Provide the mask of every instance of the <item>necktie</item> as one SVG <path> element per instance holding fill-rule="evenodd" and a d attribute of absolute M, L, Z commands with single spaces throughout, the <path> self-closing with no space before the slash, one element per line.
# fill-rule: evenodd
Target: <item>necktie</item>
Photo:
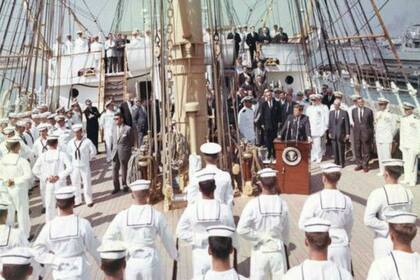
<path fill-rule="evenodd" d="M 20 135 L 20 137 L 25 144 L 27 145 L 27 142 L 24 136 L 22 135 Z"/>
<path fill-rule="evenodd" d="M 363 110 L 362 108 L 359 108 L 359 123 L 361 123 L 362 122 Z"/>
<path fill-rule="evenodd" d="M 80 148 L 83 142 L 83 140 L 81 140 L 78 146 L 76 143 L 76 142 L 75 140 L 74 144 L 76 148 L 75 154 L 75 158 L 76 160 L 79 159 L 79 160 L 81 159 L 81 155 Z"/>
<path fill-rule="evenodd" d="M 44 144 L 42 140 L 39 142 L 41 142 L 42 148 L 42 153 L 46 152 L 48 149 L 46 143 Z"/>
<path fill-rule="evenodd" d="M 337 109 L 336 113 L 336 117 L 335 115 L 337 121 L 339 117 L 339 111 Z"/>
<path fill-rule="evenodd" d="M 25 132 L 29 135 L 32 141 L 33 144 L 34 140 L 34 139 L 30 131 Z"/>

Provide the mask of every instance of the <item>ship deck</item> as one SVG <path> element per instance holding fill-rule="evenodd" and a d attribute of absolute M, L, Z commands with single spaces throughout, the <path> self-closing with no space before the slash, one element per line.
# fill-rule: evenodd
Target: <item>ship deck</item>
<path fill-rule="evenodd" d="M 373 258 L 372 247 L 373 234 L 363 223 L 363 215 L 368 195 L 375 188 L 383 184 L 381 177 L 376 176 L 378 169 L 373 169 L 369 173 L 353 172 L 354 165 L 349 164 L 344 170 L 339 186 L 344 193 L 350 196 L 353 201 L 355 220 L 353 229 L 351 245 L 355 279 L 365 279 Z M 92 179 L 95 205 L 91 209 L 83 205 L 74 211 L 79 215 L 88 219 L 91 223 L 98 237 L 102 237 L 108 225 L 116 214 L 130 205 L 131 201 L 131 195 L 126 193 L 114 196 L 109 195 L 112 189 L 111 164 L 107 164 L 102 153 L 92 162 Z M 288 204 L 290 215 L 291 232 L 290 237 L 290 262 L 291 266 L 297 265 L 306 258 L 307 251 L 304 245 L 304 233 L 298 229 L 297 223 L 306 195 L 283 195 Z M 180 260 L 178 267 L 177 279 L 187 280 L 192 278 L 191 255 L 191 249 L 181 241 L 179 245 L 180 255 Z M 32 232 L 38 234 L 44 223 L 44 217 L 41 213 L 41 201 L 37 188 L 31 197 L 32 221 Z M 238 251 L 238 271 L 245 276 L 249 276 L 250 248 L 246 242 L 240 240 L 240 247 Z M 159 248 L 161 252 L 162 272 L 165 276 L 164 279 L 172 279 L 172 272 L 173 262 L 164 251 L 158 240 Z M 175 234 L 175 229 L 183 209 L 177 209 L 165 213 L 170 230 Z M 314 190 L 319 189 L 321 185 L 321 179 L 319 165 L 314 165 L 311 169 L 311 179 Z M 243 196 L 235 198 L 234 216 L 237 220 L 244 206 L 251 198 Z M 415 198 L 416 213 L 420 216 L 420 189 L 419 186 L 412 188 Z M 101 272 L 92 260 L 91 279 L 104 279 Z M 420 234 L 418 233 L 414 243 L 414 249 L 420 253 Z M 155 205 L 156 209 L 163 211 L 163 202 Z M 51 274 L 46 272 L 46 279 L 52 279 Z M 420 227 L 420 219 L 416 224 Z"/>

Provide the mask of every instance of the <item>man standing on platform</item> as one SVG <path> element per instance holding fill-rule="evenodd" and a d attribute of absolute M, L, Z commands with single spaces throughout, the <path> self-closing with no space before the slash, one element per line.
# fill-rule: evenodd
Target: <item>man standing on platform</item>
<path fill-rule="evenodd" d="M 358 107 L 352 110 L 352 116 L 354 123 L 353 129 L 354 133 L 355 146 L 356 154 L 356 165 L 355 171 L 363 170 L 366 174 L 369 170 L 368 163 L 369 165 L 370 152 L 370 148 L 372 144 L 373 135 L 374 131 L 374 118 L 373 111 L 365 106 L 365 101 L 360 97 L 357 102 Z"/>
<path fill-rule="evenodd" d="M 227 38 L 227 39 L 234 40 L 235 46 L 235 58 L 237 58 L 239 54 L 240 45 L 241 41 L 241 37 L 239 33 L 237 32 L 236 27 L 233 27 L 230 33 L 228 33 Z"/>
<path fill-rule="evenodd" d="M 259 37 L 257 32 L 255 32 L 255 27 L 253 26 L 251 26 L 250 31 L 247 36 L 246 39 L 246 44 L 247 44 L 249 48 L 250 56 L 249 60 L 250 62 L 253 61 L 255 52 L 256 52 L 256 47 L 259 40 Z"/>
<path fill-rule="evenodd" d="M 303 114 L 303 106 L 298 104 L 294 106 L 293 115 L 289 115 L 283 125 L 281 132 L 281 139 L 285 141 L 305 141 L 312 142 L 310 125 L 309 118 Z"/>
<path fill-rule="evenodd" d="M 313 140 L 312 144 L 311 155 L 311 162 L 315 162 L 320 163 L 322 160 L 323 155 L 322 148 L 322 141 L 325 134 L 328 128 L 328 117 L 329 117 L 324 108 L 326 108 L 325 105 L 321 104 L 320 100 L 321 96 L 317 94 L 313 94 L 310 98 L 312 103 L 306 110 L 306 115 L 308 116 L 310 123 L 312 140 Z"/>
<path fill-rule="evenodd" d="M 92 142 L 97 150 L 98 150 L 98 141 L 99 125 L 98 121 L 100 114 L 97 108 L 97 107 L 92 106 L 92 104 L 91 100 L 87 99 L 85 102 L 86 106 L 87 106 L 85 110 L 84 109 L 84 114 L 86 118 L 86 126 L 87 138 L 89 138 Z"/>
<path fill-rule="evenodd" d="M 260 117 L 259 122 L 264 132 L 264 143 L 268 150 L 268 159 L 274 158 L 274 149 L 273 142 L 277 135 L 278 124 L 279 120 L 279 115 L 280 107 L 278 102 L 274 100 L 272 96 L 272 92 L 269 88 L 264 91 L 265 101 L 261 104 L 259 109 Z"/>
<path fill-rule="evenodd" d="M 241 139 L 246 139 L 246 142 L 250 144 L 255 144 L 256 136 L 254 123 L 254 119 L 255 113 L 252 107 L 252 96 L 244 96 L 246 97 L 242 98 L 241 103 L 245 106 L 239 111 L 238 116 L 238 126 Z"/>
<path fill-rule="evenodd" d="M 337 98 L 334 102 L 334 110 L 330 111 L 329 116 L 329 120 L 328 129 L 334 154 L 334 160 L 335 164 L 344 167 L 345 165 L 345 146 L 350 136 L 350 127 L 349 116 L 347 111 L 341 109 L 341 100 Z"/>

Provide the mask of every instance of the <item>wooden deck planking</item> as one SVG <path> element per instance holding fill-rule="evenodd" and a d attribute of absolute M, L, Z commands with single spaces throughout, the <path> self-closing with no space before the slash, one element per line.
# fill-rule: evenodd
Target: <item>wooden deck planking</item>
<path fill-rule="evenodd" d="M 352 171 L 354 166 L 350 165 L 344 169 L 339 188 L 352 197 L 355 214 L 355 222 L 353 230 L 351 247 L 356 279 L 365 279 L 372 260 L 372 242 L 373 234 L 363 223 L 363 215 L 368 195 L 373 189 L 382 185 L 382 179 L 376 176 L 377 169 L 366 174 Z M 112 189 L 111 164 L 106 164 L 102 154 L 93 163 L 93 169 L 92 174 L 95 205 L 92 209 L 83 205 L 74 211 L 81 216 L 86 218 L 91 222 L 98 237 L 102 236 L 113 217 L 122 210 L 130 206 L 131 202 L 131 194 L 122 194 L 110 197 L 110 193 Z M 307 257 L 307 251 L 304 245 L 304 233 L 298 229 L 297 221 L 306 196 L 298 195 L 283 195 L 289 206 L 291 231 L 290 238 L 290 262 L 291 266 L 297 265 Z M 178 279 L 192 279 L 192 263 L 191 250 L 185 243 L 179 242 L 180 260 L 178 264 Z M 33 225 L 32 232 L 38 234 L 44 222 L 44 217 L 41 213 L 41 201 L 37 188 L 31 197 L 32 221 Z M 250 245 L 241 240 L 238 255 L 238 269 L 244 276 L 249 276 Z M 158 247 L 161 253 L 162 273 L 166 276 L 165 279 L 171 279 L 173 262 L 168 256 L 158 240 Z M 183 209 L 178 209 L 165 213 L 167 223 L 175 238 L 175 229 L 179 218 L 182 213 Z M 246 197 L 236 197 L 235 202 L 234 215 L 239 216 L 241 211 L 250 198 Z M 314 189 L 319 189 L 320 182 L 319 167 L 315 165 L 312 169 L 312 182 Z M 412 188 L 415 195 L 416 214 L 420 214 L 419 208 L 420 198 L 420 187 Z M 103 275 L 96 265 L 92 265 L 92 279 L 102 279 Z M 414 249 L 420 252 L 420 234 L 418 234 L 414 243 Z M 163 203 L 155 205 L 156 209 L 162 211 Z M 46 279 L 51 279 L 51 275 L 47 274 Z"/>

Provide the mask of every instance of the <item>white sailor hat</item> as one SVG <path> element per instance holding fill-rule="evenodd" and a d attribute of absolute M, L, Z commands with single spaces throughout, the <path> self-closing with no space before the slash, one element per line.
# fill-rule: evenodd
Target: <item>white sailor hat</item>
<path fill-rule="evenodd" d="M 56 121 L 65 120 L 65 116 L 61 114 L 57 114 L 55 117 L 55 119 Z"/>
<path fill-rule="evenodd" d="M 404 102 L 403 104 L 403 108 L 409 110 L 411 110 L 415 108 L 415 105 L 411 104 L 413 103 L 408 102 Z"/>
<path fill-rule="evenodd" d="M 59 139 L 59 135 L 53 134 L 47 136 L 47 140 L 58 140 Z"/>
<path fill-rule="evenodd" d="M 32 120 L 30 118 L 26 118 L 24 119 L 23 120 L 23 121 L 25 124 L 32 123 Z"/>
<path fill-rule="evenodd" d="M 71 198 L 75 196 L 75 191 L 76 191 L 75 187 L 71 186 L 63 186 L 65 187 L 60 187 L 56 190 L 54 194 L 56 199 L 67 199 Z"/>
<path fill-rule="evenodd" d="M 13 136 L 13 137 L 6 139 L 6 143 L 14 144 L 15 143 L 20 143 L 21 139 L 19 136 Z"/>
<path fill-rule="evenodd" d="M 195 174 L 195 178 L 196 176 L 198 182 L 202 182 L 210 180 L 214 180 L 215 178 L 216 173 L 215 172 L 211 172 L 207 171 L 205 172 L 198 172 Z"/>
<path fill-rule="evenodd" d="M 246 96 L 241 99 L 241 103 L 243 103 L 247 101 L 252 101 L 253 97 L 251 96 Z"/>
<path fill-rule="evenodd" d="M 53 114 L 48 115 L 47 119 L 55 119 L 55 118 L 57 114 L 55 113 L 51 113 Z"/>
<path fill-rule="evenodd" d="M 321 164 L 320 166 L 322 173 L 327 173 L 325 174 L 340 172 L 342 171 L 342 168 L 340 166 L 333 163 L 323 163 L 325 164 Z"/>
<path fill-rule="evenodd" d="M 383 97 L 379 97 L 381 98 L 378 98 L 377 102 L 378 100 L 378 103 L 389 103 L 389 100 Z"/>
<path fill-rule="evenodd" d="M 299 96 L 304 96 L 304 93 L 302 91 L 298 91 L 296 95 Z"/>
<path fill-rule="evenodd" d="M 331 224 L 330 222 L 324 219 L 318 218 L 310 218 L 312 219 L 308 219 L 304 224 L 304 231 L 307 232 L 311 233 L 312 232 L 328 232 L 330 228 Z"/>
<path fill-rule="evenodd" d="M 203 154 L 213 155 L 216 154 L 220 153 L 222 149 L 220 145 L 216 143 L 209 142 L 201 145 L 200 150 Z"/>
<path fill-rule="evenodd" d="M 41 117 L 39 113 L 33 113 L 31 116 L 31 117 L 33 120 L 38 119 Z"/>
<path fill-rule="evenodd" d="M 33 255 L 30 249 L 25 247 L 16 247 L 12 249 L 11 249 L 0 255 L 1 260 L 2 264 L 19 265 L 25 265 L 30 264 L 32 259 Z"/>
<path fill-rule="evenodd" d="M 208 237 L 228 237 L 232 238 L 235 232 L 235 228 L 227 226 L 221 225 L 214 225 L 216 226 L 211 226 L 206 228 L 208 235 Z"/>
<path fill-rule="evenodd" d="M 415 224 L 416 222 L 417 216 L 415 213 L 405 212 L 407 211 L 402 211 L 398 210 L 400 211 L 392 211 L 385 214 L 386 220 L 388 223 L 397 224 Z"/>
<path fill-rule="evenodd" d="M 138 191 L 147 190 L 151 187 L 150 186 L 151 181 L 149 180 L 139 179 L 141 180 L 137 180 L 129 184 L 129 188 L 130 187 L 132 191 Z"/>
<path fill-rule="evenodd" d="M 36 107 L 38 108 L 36 109 L 41 110 L 45 108 L 47 108 L 49 107 L 45 104 L 41 104 Z"/>
<path fill-rule="evenodd" d="M 21 113 L 17 113 L 16 116 L 16 118 L 21 118 L 25 117 L 25 113 L 19 112 Z"/>
<path fill-rule="evenodd" d="M 10 206 L 10 202 L 4 199 L 0 199 L 0 210 L 8 210 L 9 206 Z"/>
<path fill-rule="evenodd" d="M 42 123 L 37 126 L 37 129 L 40 133 L 40 131 L 47 130 L 49 126 L 49 125 L 45 123 Z"/>
<path fill-rule="evenodd" d="M 317 99 L 322 99 L 323 97 L 324 96 L 318 93 L 316 93 L 315 95 L 314 93 L 314 98 Z"/>
<path fill-rule="evenodd" d="M 13 113 L 9 113 L 8 117 L 11 118 L 17 118 L 17 115 L 19 114 Z"/>
<path fill-rule="evenodd" d="M 1 118 L 0 120 L 0 124 L 8 124 L 9 120 L 8 118 Z"/>
<path fill-rule="evenodd" d="M 356 94 L 355 94 L 351 96 L 351 98 L 354 102 L 355 101 L 361 98 L 361 96 Z"/>
<path fill-rule="evenodd" d="M 334 94 L 335 97 L 342 98 L 344 96 L 343 92 L 339 91 L 335 91 Z"/>
<path fill-rule="evenodd" d="M 48 118 L 51 114 L 51 112 L 45 112 L 40 115 L 42 119 L 43 118 Z"/>
<path fill-rule="evenodd" d="M 32 113 L 31 111 L 25 111 L 27 112 L 23 112 L 22 115 L 24 117 L 30 117 Z"/>
<path fill-rule="evenodd" d="M 103 242 L 99 248 L 97 250 L 99 253 L 101 259 L 114 260 L 116 260 L 121 259 L 126 257 L 126 248 L 122 242 L 114 241 L 108 241 L 110 240 Z"/>
<path fill-rule="evenodd" d="M 318 98 L 317 95 L 318 94 L 311 94 L 309 97 L 310 100 L 314 100 Z"/>
<path fill-rule="evenodd" d="M 386 167 L 387 166 L 399 166 L 403 167 L 404 165 L 404 161 L 400 159 L 387 159 L 382 161 L 382 165 Z"/>
<path fill-rule="evenodd" d="M 25 127 L 26 123 L 25 121 L 21 120 L 20 120 L 16 122 L 16 127 Z"/>
<path fill-rule="evenodd" d="M 270 168 L 266 168 L 259 170 L 257 173 L 257 175 L 261 178 L 276 177 L 278 172 L 277 170 L 274 170 Z"/>
<path fill-rule="evenodd" d="M 12 133 L 13 132 L 15 132 L 15 127 L 11 126 L 8 126 L 3 129 L 3 134 L 8 135 Z"/>
<path fill-rule="evenodd" d="M 83 34 L 83 31 L 81 30 L 79 30 L 75 33 L 78 34 Z"/>
<path fill-rule="evenodd" d="M 75 131 L 75 132 L 80 130 L 83 129 L 83 125 L 81 124 L 75 124 L 73 125 L 72 126 L 72 130 Z"/>

